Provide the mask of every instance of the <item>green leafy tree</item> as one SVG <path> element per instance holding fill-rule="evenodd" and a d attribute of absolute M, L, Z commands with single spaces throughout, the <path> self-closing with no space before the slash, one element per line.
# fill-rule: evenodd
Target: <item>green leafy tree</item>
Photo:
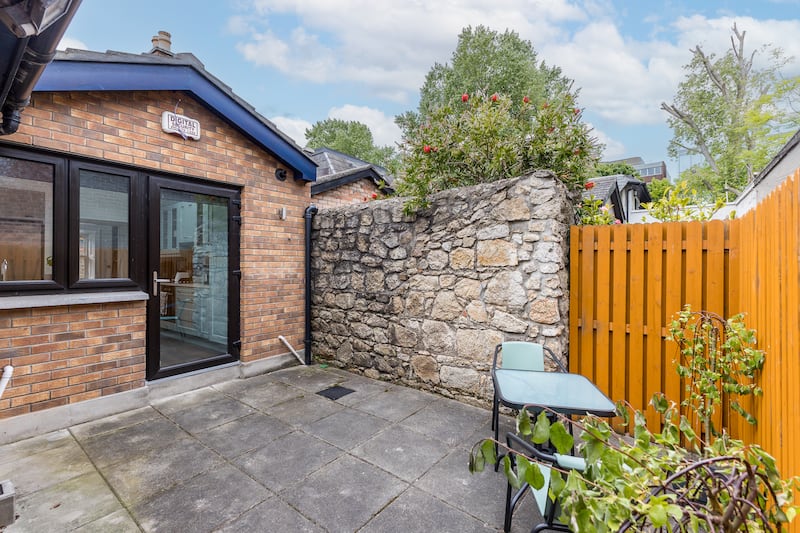
<path fill-rule="evenodd" d="M 668 179 L 663 178 L 661 179 L 655 179 L 650 181 L 646 185 L 652 201 L 657 202 L 666 195 L 668 191 L 672 188 L 672 184 L 670 183 Z"/>
<path fill-rule="evenodd" d="M 692 51 L 692 59 L 684 68 L 687 76 L 680 84 L 672 103 L 662 103 L 661 108 L 668 113 L 668 123 L 674 134 L 669 146 L 669 152 L 672 157 L 685 154 L 700 154 L 703 158 L 703 163 L 683 173 L 680 179 L 687 179 L 702 199 L 711 200 L 740 192 L 767 163 L 800 124 L 800 113 L 797 106 L 790 105 L 800 97 L 800 77 L 785 79 L 781 74 L 781 68 L 789 61 L 780 49 L 769 46 L 750 52 L 745 47 L 745 31 L 739 31 L 735 24 L 732 29 L 731 48 L 721 57 L 707 53 L 698 45 Z M 757 55 L 764 55 L 766 66 L 757 69 L 754 61 Z"/>
<path fill-rule="evenodd" d="M 559 99 L 543 103 L 538 110 L 524 96 L 519 107 L 506 95 L 475 93 L 464 99 L 460 96 L 452 103 L 437 108 L 428 115 L 425 123 L 407 132 L 402 143 L 402 173 L 395 184 L 399 194 L 409 197 L 405 206 L 408 213 L 427 205 L 427 196 L 441 190 L 516 177 L 537 169 L 550 169 L 573 190 L 580 188 L 597 158 L 598 147 L 581 118 L 581 110 L 575 106 L 574 96 L 568 91 Z"/>
<path fill-rule="evenodd" d="M 465 94 L 470 95 L 477 93 L 490 94 L 495 93 L 507 96 L 515 109 L 519 109 L 524 98 L 528 98 L 531 105 L 536 108 L 570 90 L 572 81 L 562 75 L 560 68 L 546 65 L 538 56 L 531 43 L 520 38 L 517 33 L 509 30 L 500 33 L 483 26 L 463 28 L 458 43 L 449 63 L 444 64 L 436 63 L 428 73 L 420 92 L 420 101 L 417 111 L 410 111 L 395 118 L 406 136 L 424 123 L 427 117 L 439 109 L 450 106 Z"/>
<path fill-rule="evenodd" d="M 691 188 L 689 182 L 684 180 L 678 182 L 667 189 L 663 196 L 651 202 L 641 204 L 648 211 L 648 216 L 663 222 L 684 221 L 702 221 L 709 220 L 717 210 L 723 206 L 725 202 L 723 198 L 719 198 L 712 202 L 704 201 L 695 188 Z"/>
<path fill-rule="evenodd" d="M 372 134 L 368 126 L 357 121 L 347 121 L 340 119 L 330 118 L 314 123 L 305 133 L 308 148 L 313 149 L 327 147 L 367 162 L 387 168 L 391 168 L 396 154 L 393 148 L 389 146 L 379 146 L 375 145 Z"/>
<path fill-rule="evenodd" d="M 719 432 L 712 420 L 717 409 L 722 403 L 723 395 L 728 396 L 730 408 L 738 413 L 750 424 L 756 424 L 756 418 L 740 404 L 737 398 L 749 395 L 760 396 L 763 392 L 756 382 L 756 378 L 765 361 L 764 352 L 756 348 L 755 332 L 744 325 L 742 313 L 725 320 L 716 314 L 705 311 L 692 312 L 688 304 L 671 322 L 668 339 L 678 343 L 680 357 L 675 361 L 678 373 L 684 380 L 686 396 L 682 404 L 696 412 L 702 424 L 705 437 L 718 436 Z"/>
<path fill-rule="evenodd" d="M 633 166 L 628 163 L 622 162 L 601 162 L 595 167 L 593 175 L 596 176 L 626 175 L 632 176 L 639 179 L 640 174 Z"/>

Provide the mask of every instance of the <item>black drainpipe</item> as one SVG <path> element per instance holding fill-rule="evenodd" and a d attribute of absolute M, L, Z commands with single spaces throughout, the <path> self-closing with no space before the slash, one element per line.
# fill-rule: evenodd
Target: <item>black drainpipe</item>
<path fill-rule="evenodd" d="M 48 28 L 38 35 L 20 40 L 8 75 L 13 81 L 8 88 L 4 88 L 2 112 L 3 117 L 0 126 L 0 135 L 9 135 L 16 132 L 20 123 L 20 113 L 29 104 L 31 94 L 43 71 L 55 56 L 57 46 L 66 31 L 71 20 L 81 3 L 81 0 L 72 0 L 70 5 L 62 16 Z"/>
<path fill-rule="evenodd" d="M 305 364 L 309 366 L 312 362 L 311 344 L 312 346 L 311 313 L 312 289 L 311 276 L 311 263 L 312 245 L 311 238 L 313 217 L 318 213 L 318 209 L 315 205 L 311 205 L 306 208 L 304 215 L 305 221 L 305 331 L 304 348 Z"/>

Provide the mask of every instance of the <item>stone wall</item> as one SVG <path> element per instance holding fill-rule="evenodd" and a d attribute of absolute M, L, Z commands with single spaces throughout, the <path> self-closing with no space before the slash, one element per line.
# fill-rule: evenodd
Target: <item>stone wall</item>
<path fill-rule="evenodd" d="M 370 202 L 342 208 L 320 210 L 313 222 L 312 285 L 313 353 L 317 360 L 359 370 L 372 377 L 394 380 L 464 400 L 486 400 L 492 396 L 490 370 L 494 346 L 504 340 L 529 340 L 542 343 L 566 360 L 568 337 L 568 237 L 572 211 L 566 187 L 549 172 L 538 172 L 527 177 L 441 192 L 432 198 L 430 207 L 410 217 L 403 214 L 401 199 Z"/>

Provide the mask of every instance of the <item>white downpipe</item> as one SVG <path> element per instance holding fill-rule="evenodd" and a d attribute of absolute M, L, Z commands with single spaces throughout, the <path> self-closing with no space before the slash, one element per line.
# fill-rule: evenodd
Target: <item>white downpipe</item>
<path fill-rule="evenodd" d="M 285 344 L 302 365 L 306 365 L 304 360 L 287 340 L 286 338 L 281 335 L 279 335 L 279 339 Z"/>
<path fill-rule="evenodd" d="M 3 368 L 2 378 L 0 376 L 0 397 L 2 397 L 7 385 L 11 378 L 13 373 L 13 366 L 8 365 Z"/>

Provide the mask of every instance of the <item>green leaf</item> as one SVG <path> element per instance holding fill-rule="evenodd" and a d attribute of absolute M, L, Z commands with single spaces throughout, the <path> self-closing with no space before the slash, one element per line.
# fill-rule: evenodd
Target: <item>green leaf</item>
<path fill-rule="evenodd" d="M 569 454 L 574 446 L 574 439 L 565 428 L 563 424 L 560 421 L 550 426 L 550 441 L 555 447 L 560 454 Z"/>
<path fill-rule="evenodd" d="M 530 416 L 526 408 L 523 408 L 518 414 L 516 421 L 517 433 L 522 436 L 526 437 L 531 435 L 532 431 L 530 419 Z"/>
<path fill-rule="evenodd" d="M 669 406 L 669 403 L 666 397 L 663 393 L 655 393 L 651 400 L 651 404 L 658 413 L 664 414 Z"/>
<path fill-rule="evenodd" d="M 667 509 L 665 505 L 661 504 L 655 504 L 650 507 L 647 513 L 648 517 L 654 527 L 662 527 L 667 524 L 668 518 Z"/>
<path fill-rule="evenodd" d="M 539 464 L 534 462 L 529 464 L 528 468 L 526 469 L 524 478 L 527 483 L 534 489 L 541 489 L 544 485 L 545 480 Z"/>
<path fill-rule="evenodd" d="M 486 462 L 490 464 L 495 464 L 497 460 L 496 455 L 495 442 L 490 439 L 485 439 L 481 445 L 481 449 L 482 455 Z"/>
<path fill-rule="evenodd" d="M 521 482 L 514 471 L 511 467 L 511 463 L 510 459 L 507 454 L 503 459 L 503 463 L 504 473 L 509 483 L 513 488 L 518 489 L 521 487 Z"/>
<path fill-rule="evenodd" d="M 555 470 L 551 470 L 550 480 L 550 484 L 549 489 L 555 497 L 558 497 L 565 488 L 566 484 L 562 476 L 561 472 Z"/>
<path fill-rule="evenodd" d="M 469 460 L 469 473 L 473 474 L 477 472 L 482 472 L 484 467 L 482 455 L 479 459 L 474 453 L 470 453 Z"/>
<path fill-rule="evenodd" d="M 550 422 L 545 411 L 541 411 L 536 420 L 531 437 L 531 441 L 537 444 L 542 444 L 551 439 L 551 427 Z"/>

